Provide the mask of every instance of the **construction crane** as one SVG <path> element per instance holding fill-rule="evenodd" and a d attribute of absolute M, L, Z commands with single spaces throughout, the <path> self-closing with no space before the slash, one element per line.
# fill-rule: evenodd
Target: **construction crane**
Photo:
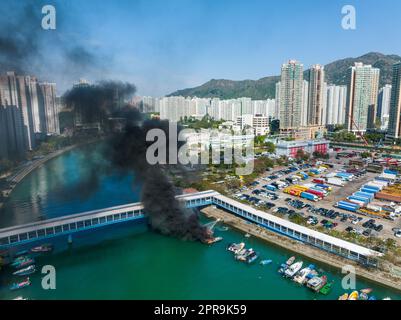
<path fill-rule="evenodd" d="M 348 117 L 349 119 L 358 131 L 359 132 L 361 132 L 361 130 L 360 130 L 358 125 L 355 121 L 353 117 L 351 116 L 351 112 Z M 365 146 L 369 146 L 369 143 L 368 142 L 362 134 L 360 133 L 359 135 L 362 139 L 365 144 Z M 344 107 L 344 112 L 346 112 L 345 108 Z"/>

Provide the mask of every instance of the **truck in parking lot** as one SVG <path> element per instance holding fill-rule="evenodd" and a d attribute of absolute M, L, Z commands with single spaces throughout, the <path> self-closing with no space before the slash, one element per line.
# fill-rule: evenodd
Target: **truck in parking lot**
<path fill-rule="evenodd" d="M 300 195 L 300 197 L 308 200 L 317 202 L 319 200 L 318 196 L 315 195 L 311 193 L 307 192 L 302 192 Z"/>
<path fill-rule="evenodd" d="M 345 184 L 341 179 L 337 178 L 329 178 L 328 177 L 327 184 L 343 187 Z"/>

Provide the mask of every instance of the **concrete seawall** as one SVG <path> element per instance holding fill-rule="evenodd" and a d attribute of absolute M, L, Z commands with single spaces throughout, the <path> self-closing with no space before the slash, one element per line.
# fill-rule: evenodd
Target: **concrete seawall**
<path fill-rule="evenodd" d="M 284 248 L 297 254 L 308 258 L 317 262 L 332 266 L 341 270 L 344 265 L 351 265 L 355 268 L 357 277 L 360 277 L 369 281 L 372 281 L 401 292 L 401 278 L 391 276 L 390 274 L 378 270 L 370 271 L 359 266 L 350 260 L 341 257 L 324 251 L 291 239 L 277 234 L 225 211 L 210 206 L 201 210 L 208 218 L 220 219 L 225 223 L 241 231 L 245 232 L 277 246 Z"/>

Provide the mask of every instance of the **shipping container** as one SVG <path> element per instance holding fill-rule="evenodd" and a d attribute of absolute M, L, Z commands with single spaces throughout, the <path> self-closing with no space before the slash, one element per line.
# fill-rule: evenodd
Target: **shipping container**
<path fill-rule="evenodd" d="M 376 193 L 375 198 L 385 200 L 391 201 L 399 203 L 401 203 L 401 195 L 391 194 L 380 192 L 378 193 Z"/>
<path fill-rule="evenodd" d="M 319 197 L 320 198 L 324 198 L 324 196 L 325 196 L 323 192 L 314 190 L 312 189 L 308 189 L 306 192 L 313 194 Z"/>
<path fill-rule="evenodd" d="M 332 189 L 331 187 L 325 184 L 321 184 L 319 183 L 315 185 L 317 186 L 315 187 L 319 187 L 323 188 L 328 191 L 331 191 Z"/>
<path fill-rule="evenodd" d="M 367 193 L 358 191 L 359 192 L 355 192 L 354 195 L 357 196 L 365 197 L 370 199 L 371 200 L 375 199 L 374 198 L 374 195 L 372 194 Z"/>
<path fill-rule="evenodd" d="M 365 188 L 361 188 L 360 191 L 365 193 L 369 193 L 374 195 L 375 194 L 378 192 L 380 192 L 375 190 Z"/>
<path fill-rule="evenodd" d="M 343 200 L 338 202 L 340 204 L 356 207 L 354 208 L 359 208 L 359 206 L 355 204 L 348 201 Z"/>
<path fill-rule="evenodd" d="M 362 188 L 369 189 L 375 191 L 379 191 L 383 188 L 382 187 L 374 185 L 364 184 L 366 185 L 362 186 Z"/>
<path fill-rule="evenodd" d="M 315 201 L 315 202 L 319 200 L 319 198 L 315 195 L 307 192 L 303 192 L 300 194 L 301 198 L 302 198 L 313 201 Z"/>
<path fill-rule="evenodd" d="M 352 195 L 353 196 L 350 196 L 346 199 L 350 199 L 348 200 L 352 199 L 360 201 L 365 203 L 366 204 L 370 202 L 370 199 L 369 199 L 365 197 L 360 197 Z"/>
<path fill-rule="evenodd" d="M 327 182 L 328 184 L 337 186 L 341 186 L 341 187 L 345 185 L 345 184 L 341 179 L 335 178 L 329 178 Z"/>

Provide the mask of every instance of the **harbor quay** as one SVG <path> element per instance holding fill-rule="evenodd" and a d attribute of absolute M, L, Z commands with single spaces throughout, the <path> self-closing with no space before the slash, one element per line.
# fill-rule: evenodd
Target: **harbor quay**
<path fill-rule="evenodd" d="M 219 219 L 224 223 L 238 230 L 267 242 L 271 245 L 277 246 L 322 264 L 328 265 L 341 270 L 345 266 L 351 265 L 355 268 L 356 276 L 366 280 L 375 282 L 379 284 L 396 290 L 401 292 L 401 283 L 399 278 L 394 277 L 375 268 L 368 269 L 353 261 L 313 246 L 309 246 L 299 241 L 270 230 L 254 222 L 232 214 L 226 210 L 212 205 L 202 209 L 201 212 L 211 219 Z"/>

